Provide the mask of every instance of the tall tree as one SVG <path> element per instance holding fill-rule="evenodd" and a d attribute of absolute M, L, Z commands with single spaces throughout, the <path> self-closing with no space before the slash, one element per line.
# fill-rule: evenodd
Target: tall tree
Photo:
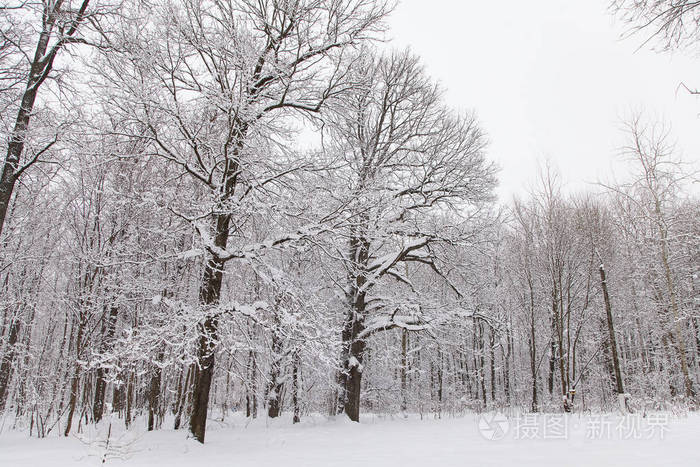
<path fill-rule="evenodd" d="M 676 158 L 673 146 L 669 141 L 669 133 L 662 123 L 645 124 L 642 115 L 636 115 L 626 124 L 630 142 L 623 150 L 633 165 L 635 172 L 635 178 L 632 182 L 618 186 L 609 185 L 609 188 L 633 204 L 637 217 L 636 222 L 647 222 L 651 226 L 660 268 L 663 279 L 662 310 L 669 334 L 676 349 L 686 396 L 692 400 L 695 396 L 695 391 L 688 367 L 685 330 L 687 317 L 682 313 L 678 298 L 678 285 L 673 263 L 674 235 L 679 192 L 693 175 L 684 169 L 682 161 Z"/>
<path fill-rule="evenodd" d="M 87 42 L 80 34 L 84 22 L 96 17 L 100 9 L 90 4 L 90 0 L 71 1 L 59 0 L 43 0 L 39 2 L 31 1 L 4 2 L 0 27 L 0 57 L 3 67 L 0 77 L 3 87 L 1 91 L 5 98 L 9 93 L 11 102 L 10 108 L 16 111 L 13 128 L 9 136 L 7 149 L 0 177 L 0 234 L 3 228 L 16 182 L 28 167 L 35 163 L 56 141 L 57 135 L 36 147 L 29 155 L 24 154 L 30 138 L 30 124 L 41 87 L 51 76 L 57 56 L 64 49 L 73 44 Z"/>
<path fill-rule="evenodd" d="M 484 160 L 485 139 L 472 115 L 456 116 L 444 106 L 439 88 L 426 76 L 417 57 L 406 51 L 376 57 L 367 54 L 355 64 L 354 78 L 360 85 L 349 93 L 343 111 L 335 116 L 332 130 L 338 156 L 336 178 L 349 188 L 335 191 L 340 205 L 347 212 L 348 226 L 342 238 L 347 239 L 347 250 L 342 254 L 347 280 L 344 290 L 347 304 L 342 334 L 341 370 L 338 374 L 339 387 L 338 412 L 344 411 L 352 421 L 359 421 L 361 384 L 367 339 L 377 331 L 400 328 L 416 331 L 426 327 L 420 300 L 391 297 L 380 284 L 392 279 L 407 287 L 411 296 L 417 293 L 410 278 L 405 276 L 406 263 L 427 266 L 440 273 L 435 261 L 437 244 L 467 242 L 470 236 L 465 219 L 482 211 L 491 199 L 494 168 Z M 462 211 L 453 217 L 443 213 Z"/>
<path fill-rule="evenodd" d="M 134 136 L 150 141 L 154 152 L 182 169 L 204 195 L 205 201 L 182 215 L 195 222 L 207 253 L 199 289 L 199 300 L 204 314 L 199 326 L 198 357 L 195 372 L 190 430 L 197 440 L 204 441 L 209 395 L 212 382 L 225 263 L 233 259 L 245 259 L 266 248 L 266 243 L 239 250 L 227 251 L 231 234 L 239 229 L 249 203 L 266 203 L 276 183 L 304 164 L 290 165 L 275 157 L 277 141 L 285 138 L 291 116 L 316 114 L 345 87 L 345 50 L 366 39 L 382 28 L 382 20 L 388 11 L 386 2 L 370 0 L 262 2 L 244 0 L 233 2 L 183 0 L 179 2 L 155 2 L 149 11 L 151 22 L 146 25 L 129 17 L 123 21 L 119 47 L 123 52 L 120 57 L 106 56 L 105 60 L 112 69 L 105 80 L 117 83 L 115 91 L 121 96 L 116 111 L 124 119 L 136 122 Z M 297 235 L 271 242 L 278 245 L 301 237 Z"/>

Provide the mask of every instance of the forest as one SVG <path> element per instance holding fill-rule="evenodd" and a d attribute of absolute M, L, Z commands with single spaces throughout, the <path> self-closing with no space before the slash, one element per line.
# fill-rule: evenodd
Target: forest
<path fill-rule="evenodd" d="M 4 429 L 27 429 L 32 437 L 71 436 L 107 419 L 150 430 L 176 429 L 204 444 L 208 425 L 242 413 L 248 419 L 290 416 L 291 424 L 317 413 L 359 421 L 363 413 L 442 418 L 499 410 L 540 413 L 695 409 L 700 401 L 700 208 L 697 165 L 682 158 L 669 123 L 642 112 L 627 115 L 619 132 L 626 143 L 618 152 L 627 170 L 572 193 L 552 161 L 531 168 L 536 181 L 524 195 L 504 200 L 496 196 L 499 168 L 489 157 L 490 138 L 475 110 L 455 106 L 415 52 L 386 42 L 387 19 L 396 5 L 386 0 L 12 0 L 0 5 L 0 117 L 4 160 L 0 180 L 0 415 Z M 610 6 L 619 22 L 650 36 L 657 48 L 670 49 L 698 43 L 698 2 L 619 0 Z"/>

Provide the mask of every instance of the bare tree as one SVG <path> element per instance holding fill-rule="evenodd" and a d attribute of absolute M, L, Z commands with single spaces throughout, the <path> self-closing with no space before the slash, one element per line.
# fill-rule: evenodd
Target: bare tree
<path fill-rule="evenodd" d="M 695 176 L 675 156 L 668 129 L 661 123 L 645 124 L 642 115 L 635 115 L 626 125 L 630 142 L 623 150 L 623 154 L 628 157 L 635 169 L 635 178 L 631 183 L 616 185 L 607 185 L 610 189 L 630 202 L 637 217 L 636 222 L 647 222 L 652 228 L 653 236 L 663 279 L 662 313 L 666 318 L 670 340 L 674 343 L 678 356 L 686 397 L 693 399 L 696 395 L 688 368 L 686 348 L 686 338 L 684 330 L 687 317 L 683 315 L 679 306 L 677 280 L 673 264 L 674 232 L 677 221 L 676 212 L 679 193 L 685 184 Z"/>
<path fill-rule="evenodd" d="M 344 50 L 369 37 L 382 28 L 381 22 L 388 10 L 386 2 L 370 0 L 262 2 L 244 0 L 232 2 L 182 0 L 155 5 L 152 16 L 155 28 L 125 22 L 119 47 L 127 61 L 134 65 L 124 83 L 123 60 L 105 57 L 113 72 L 105 79 L 117 84 L 117 92 L 123 91 L 116 111 L 122 118 L 135 121 L 138 134 L 150 142 L 155 153 L 181 168 L 205 194 L 205 205 L 182 214 L 195 223 L 208 255 L 200 286 L 199 299 L 205 315 L 199 326 L 198 362 L 195 369 L 193 409 L 190 424 L 191 433 L 203 443 L 220 315 L 219 309 L 225 264 L 230 260 L 250 258 L 266 247 L 266 243 L 228 252 L 230 234 L 241 226 L 237 224 L 248 203 L 265 199 L 287 174 L 299 169 L 303 163 L 289 165 L 274 157 L 277 152 L 276 140 L 284 140 L 291 116 L 314 114 L 346 87 Z M 273 246 L 306 236 L 309 232 L 272 240 Z"/>
<path fill-rule="evenodd" d="M 73 44 L 88 42 L 79 32 L 84 28 L 83 24 L 96 18 L 101 9 L 87 0 L 75 1 L 53 0 L 3 2 L 0 29 L 0 61 L 4 66 L 0 75 L 1 91 L 10 109 L 16 113 L 13 128 L 9 136 L 7 150 L 0 178 L 0 234 L 4 225 L 15 184 L 25 170 L 40 159 L 56 142 L 57 135 L 33 148 L 30 155 L 24 154 L 30 138 L 30 125 L 41 86 L 51 77 L 57 57 L 62 51 Z"/>
<path fill-rule="evenodd" d="M 427 78 L 417 58 L 405 50 L 381 57 L 364 53 L 364 58 L 356 63 L 353 78 L 361 85 L 347 95 L 347 103 L 334 120 L 332 128 L 338 157 L 336 177 L 350 189 L 333 191 L 347 215 L 349 225 L 345 234 L 349 249 L 342 254 L 347 280 L 344 290 L 347 305 L 342 334 L 341 370 L 338 374 L 339 387 L 338 412 L 344 411 L 352 421 L 359 421 L 361 382 L 367 341 L 375 332 L 398 328 L 415 331 L 427 328 L 427 322 L 416 299 L 388 298 L 380 284 L 387 280 L 395 280 L 407 287 L 413 297 L 417 291 L 404 273 L 407 263 L 425 265 L 440 273 L 435 263 L 435 245 L 441 242 L 457 244 L 469 237 L 462 229 L 465 219 L 451 218 L 444 213 L 459 210 L 467 218 L 481 211 L 491 198 L 494 168 L 484 160 L 485 139 L 472 115 L 457 117 L 444 106 L 439 88 Z"/>
<path fill-rule="evenodd" d="M 700 36 L 700 2 L 689 0 L 613 0 L 610 5 L 611 11 L 621 17 L 623 21 L 631 25 L 631 32 L 638 32 L 649 35 L 644 44 L 657 39 L 662 49 L 666 50 L 682 46 L 696 44 Z"/>

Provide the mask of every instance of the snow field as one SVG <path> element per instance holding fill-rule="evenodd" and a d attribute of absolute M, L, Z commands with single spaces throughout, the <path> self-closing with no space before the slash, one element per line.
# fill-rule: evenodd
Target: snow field
<path fill-rule="evenodd" d="M 700 415 L 681 416 L 665 415 L 664 432 L 642 433 L 640 439 L 622 439 L 623 432 L 614 431 L 623 421 L 619 415 L 606 416 L 603 425 L 599 415 L 570 415 L 566 420 L 566 439 L 553 439 L 538 432 L 528 432 L 536 439 L 523 439 L 522 420 L 508 419 L 508 430 L 501 440 L 489 440 L 494 432 L 482 429 L 495 419 L 489 413 L 485 418 L 472 414 L 460 418 L 408 418 L 365 416 L 360 425 L 341 418 L 331 419 L 320 416 L 308 417 L 296 426 L 286 417 L 271 422 L 262 418 L 249 423 L 243 418 L 234 417 L 223 424 L 210 419 L 204 446 L 187 437 L 187 431 L 166 429 L 148 433 L 138 419 L 131 430 L 114 428 L 118 422 L 114 422 L 108 447 L 106 443 L 107 423 L 101 424 L 98 429 L 65 439 L 54 435 L 45 439 L 30 438 L 26 432 L 7 431 L 0 435 L 0 466 L 93 466 L 102 465 L 190 467 L 209 466 L 293 467 L 374 466 L 428 467 L 439 466 L 699 466 Z M 595 430 L 608 423 L 611 428 L 610 435 Z"/>

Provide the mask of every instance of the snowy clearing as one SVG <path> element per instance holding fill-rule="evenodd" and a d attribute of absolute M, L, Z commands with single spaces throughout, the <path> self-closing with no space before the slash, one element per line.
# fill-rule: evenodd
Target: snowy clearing
<path fill-rule="evenodd" d="M 479 415 L 441 419 L 363 417 L 361 425 L 342 419 L 330 420 L 323 417 L 306 418 L 300 425 L 291 425 L 290 420 L 284 418 L 268 425 L 263 418 L 247 425 L 242 418 L 223 424 L 210 420 L 205 445 L 186 438 L 187 431 L 162 430 L 148 433 L 137 429 L 112 435 L 108 452 L 107 465 L 150 466 L 352 466 L 502 466 L 506 465 L 529 466 L 700 466 L 700 456 L 695 445 L 700 437 L 700 415 L 678 417 L 664 414 L 662 430 L 645 433 L 648 418 L 641 419 L 640 439 L 620 439 L 632 433 L 618 431 L 623 417 L 573 414 L 566 419 L 566 439 L 544 439 L 541 432 L 529 432 L 538 439 L 518 439 L 519 431 L 514 418 L 509 419 L 509 430 L 500 441 L 487 440 L 480 431 Z M 83 433 L 80 437 L 36 439 L 19 432 L 7 432 L 0 435 L 0 466 L 47 466 L 102 465 L 106 427 L 103 423 L 99 432 Z M 610 434 L 595 433 L 592 427 L 610 426 Z M 538 416 L 540 423 L 547 416 Z"/>

